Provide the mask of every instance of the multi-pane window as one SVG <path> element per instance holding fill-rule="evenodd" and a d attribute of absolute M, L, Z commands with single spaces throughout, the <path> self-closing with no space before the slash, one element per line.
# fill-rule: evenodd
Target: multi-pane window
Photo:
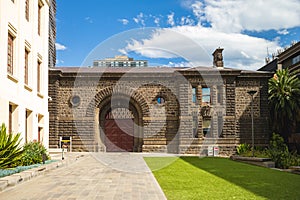
<path fill-rule="evenodd" d="M 28 75 L 29 61 L 29 52 L 26 48 L 25 50 L 25 56 L 24 60 L 25 58 L 24 69 L 24 82 L 27 86 L 28 84 Z"/>
<path fill-rule="evenodd" d="M 210 88 L 206 87 L 202 87 L 202 106 L 205 106 L 210 104 L 211 102 L 211 92 Z"/>
<path fill-rule="evenodd" d="M 41 32 L 41 15 L 42 5 L 39 4 L 38 7 L 38 33 L 40 36 Z"/>
<path fill-rule="evenodd" d="M 29 20 L 29 7 L 30 9 L 29 4 L 29 0 L 25 0 L 25 17 L 28 22 Z"/>
<path fill-rule="evenodd" d="M 13 63 L 14 65 L 13 61 L 14 57 L 13 59 L 14 54 L 13 56 L 14 50 L 14 38 L 9 32 L 8 34 L 8 42 L 7 57 L 7 72 L 12 75 L 13 75 Z"/>
<path fill-rule="evenodd" d="M 221 86 L 217 86 L 217 102 L 220 104 L 224 103 L 223 102 L 223 87 Z"/>
<path fill-rule="evenodd" d="M 196 103 L 197 99 L 197 88 L 196 87 L 192 87 L 192 102 L 195 103 Z"/>
<path fill-rule="evenodd" d="M 37 64 L 37 92 L 40 93 L 41 91 L 41 65 L 42 65 L 40 61 L 38 61 Z"/>
<path fill-rule="evenodd" d="M 296 63 L 300 62 L 300 55 L 297 56 L 292 59 L 292 65 L 296 64 Z"/>

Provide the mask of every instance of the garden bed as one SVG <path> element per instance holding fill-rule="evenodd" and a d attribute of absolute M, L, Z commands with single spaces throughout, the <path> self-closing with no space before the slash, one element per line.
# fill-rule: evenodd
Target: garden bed
<path fill-rule="evenodd" d="M 13 168 L 4 169 L 0 169 L 0 178 L 3 177 L 18 173 L 19 173 L 26 170 L 39 167 L 43 165 L 43 164 L 33 164 L 35 165 L 24 166 L 20 166 Z M 57 162 L 54 160 L 48 160 L 44 162 L 46 163 L 45 164 L 49 164 L 53 162 Z"/>
<path fill-rule="evenodd" d="M 250 157 L 238 156 L 231 156 L 230 159 L 236 161 L 238 161 L 251 164 L 259 166 L 261 166 L 269 168 L 275 168 L 275 162 L 271 161 L 271 159 L 269 158 Z"/>

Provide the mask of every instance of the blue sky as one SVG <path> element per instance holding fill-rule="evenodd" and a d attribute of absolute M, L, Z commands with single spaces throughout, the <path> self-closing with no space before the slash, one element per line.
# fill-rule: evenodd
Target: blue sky
<path fill-rule="evenodd" d="M 300 0 L 207 0 L 165 0 L 161 1 L 155 0 L 87 0 L 83 1 L 57 0 L 57 66 L 82 66 L 92 65 L 92 60 L 124 54 L 137 59 L 147 59 L 151 65 L 180 66 L 212 66 L 211 53 L 218 47 L 224 48 L 225 67 L 255 70 L 264 65 L 264 58 L 269 54 L 276 53 L 278 49 L 288 46 L 294 41 L 300 41 Z"/>

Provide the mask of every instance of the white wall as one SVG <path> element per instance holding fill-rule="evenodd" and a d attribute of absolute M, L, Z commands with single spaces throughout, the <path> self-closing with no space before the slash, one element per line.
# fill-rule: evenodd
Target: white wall
<path fill-rule="evenodd" d="M 9 117 L 9 104 L 14 104 L 17 108 L 14 114 L 13 125 L 13 132 L 22 132 L 23 142 L 25 142 L 26 116 L 26 110 L 32 111 L 32 114 L 28 130 L 32 130 L 27 139 L 32 140 L 38 140 L 38 115 L 44 116 L 43 124 L 39 124 L 43 127 L 44 137 L 43 144 L 48 147 L 49 124 L 48 103 L 48 35 L 49 13 L 49 4 L 48 0 L 30 0 L 30 18 L 28 23 L 25 17 L 25 0 L 15 0 L 14 4 L 11 0 L 0 0 L 0 73 L 0 123 L 5 123 L 8 127 Z M 14 44 L 14 72 L 12 76 L 7 73 L 7 46 L 8 32 L 12 32 L 15 37 Z M 30 51 L 29 58 L 29 82 L 27 86 L 24 82 L 25 47 Z M 37 63 L 39 59 L 42 63 L 41 93 L 37 93 Z M 41 34 L 38 36 L 38 2 L 43 3 L 41 21 Z"/>

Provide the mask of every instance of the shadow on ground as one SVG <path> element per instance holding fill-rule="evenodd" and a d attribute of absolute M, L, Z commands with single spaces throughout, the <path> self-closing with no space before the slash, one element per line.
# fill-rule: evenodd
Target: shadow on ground
<path fill-rule="evenodd" d="M 300 176 L 298 175 L 257 166 L 253 166 L 248 164 L 236 162 L 225 158 L 210 158 L 188 157 L 181 157 L 181 159 L 190 164 L 198 168 L 206 171 L 225 180 L 245 189 L 262 197 L 269 199 L 299 199 L 300 195 Z"/>

